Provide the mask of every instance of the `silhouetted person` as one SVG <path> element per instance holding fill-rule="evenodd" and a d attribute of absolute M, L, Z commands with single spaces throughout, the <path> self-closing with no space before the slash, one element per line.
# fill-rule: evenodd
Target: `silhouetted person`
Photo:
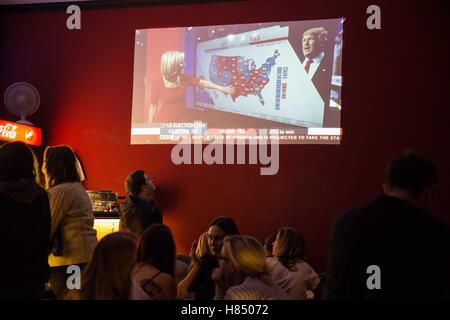
<path fill-rule="evenodd" d="M 326 297 L 332 299 L 424 299 L 449 297 L 449 256 L 450 250 L 448 234 L 448 227 L 437 221 L 427 210 L 433 198 L 438 178 L 436 170 L 432 163 L 415 154 L 409 153 L 391 161 L 387 166 L 383 188 L 384 193 L 362 207 L 350 211 L 337 219 L 329 244 L 329 265 Z M 367 284 L 377 284 L 374 271 L 367 272 L 367 268 L 372 265 L 378 266 L 380 270 L 380 289 L 369 289 Z"/>
<path fill-rule="evenodd" d="M 0 250 L 2 257 L 0 265 L 0 299 L 39 299 L 43 297 L 46 282 L 49 277 L 49 265 L 47 259 L 50 248 L 51 215 L 48 196 L 44 189 L 37 184 L 39 171 L 36 159 L 31 149 L 23 143 L 19 142 L 5 143 L 0 148 L 0 216 L 2 227 L 0 234 Z"/>

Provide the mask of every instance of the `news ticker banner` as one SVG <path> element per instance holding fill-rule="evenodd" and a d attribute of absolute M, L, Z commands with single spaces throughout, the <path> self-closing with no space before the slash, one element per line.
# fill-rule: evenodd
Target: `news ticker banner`
<path fill-rule="evenodd" d="M 36 146 L 40 146 L 42 139 L 42 133 L 40 128 L 8 121 L 0 119 L 0 140 L 9 141 L 20 141 L 26 144 Z"/>
<path fill-rule="evenodd" d="M 177 143 L 183 138 L 188 138 L 205 141 L 218 140 L 243 139 L 251 140 L 270 139 L 277 140 L 281 143 L 308 143 L 315 142 L 332 144 L 340 142 L 342 135 L 342 128 L 264 128 L 265 129 L 258 128 L 207 128 L 207 124 L 200 121 L 191 123 L 161 123 L 158 125 L 145 125 L 138 127 L 133 127 L 131 131 L 131 140 L 137 143 L 152 137 L 158 137 L 163 143 Z"/>

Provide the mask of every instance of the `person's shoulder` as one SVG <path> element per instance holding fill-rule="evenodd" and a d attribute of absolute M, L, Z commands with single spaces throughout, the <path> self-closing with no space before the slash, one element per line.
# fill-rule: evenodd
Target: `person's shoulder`
<path fill-rule="evenodd" d="M 366 202 L 348 210 L 341 214 L 337 217 L 336 221 L 343 224 L 348 223 L 354 222 L 364 217 L 371 212 L 376 211 L 378 207 L 380 207 L 386 200 L 384 195 L 379 195 L 374 198 Z"/>
<path fill-rule="evenodd" d="M 342 227 L 351 224 L 355 223 L 360 217 L 364 215 L 367 210 L 367 205 L 363 205 L 363 206 L 356 207 L 343 212 L 338 215 L 336 219 L 335 225 L 338 226 Z"/>
<path fill-rule="evenodd" d="M 125 200 L 121 205 L 121 210 L 124 211 L 131 213 L 141 213 L 147 210 L 141 200 L 137 197 L 132 196 L 128 196 Z"/>
<path fill-rule="evenodd" d="M 194 85 L 198 85 L 200 81 L 200 78 L 183 73 L 181 77 L 181 81 L 183 84 Z"/>
<path fill-rule="evenodd" d="M 264 282 L 260 279 L 251 277 L 247 277 L 241 284 L 233 286 L 228 289 L 226 293 L 225 300 L 258 300 L 266 298 L 266 294 L 272 295 L 273 292 L 276 296 L 276 291 L 275 287 L 269 285 Z"/>
<path fill-rule="evenodd" d="M 176 285 L 175 279 L 171 275 L 161 271 L 152 266 L 151 271 L 148 268 L 148 272 L 145 277 L 143 277 L 141 281 L 151 280 L 151 282 L 152 282 L 163 288 L 168 288 L 175 287 Z"/>
<path fill-rule="evenodd" d="M 138 282 L 138 283 L 144 279 L 147 279 L 152 277 L 160 271 L 156 269 L 156 268 L 149 264 L 142 262 L 138 262 L 134 267 L 131 273 L 133 279 Z"/>
<path fill-rule="evenodd" d="M 175 281 L 173 277 L 169 274 L 162 272 L 155 277 L 155 282 L 156 282 L 163 286 L 166 285 L 171 285 L 175 284 Z"/>
<path fill-rule="evenodd" d="M 53 186 L 47 190 L 49 197 L 54 198 L 64 196 L 71 195 L 73 190 L 73 186 L 69 183 L 63 183 Z"/>
<path fill-rule="evenodd" d="M 306 270 L 307 273 L 311 273 L 315 274 L 316 273 L 314 269 L 308 262 L 301 260 L 301 261 L 297 263 L 297 268 Z"/>
<path fill-rule="evenodd" d="M 58 184 L 48 189 L 49 192 L 60 192 L 67 191 L 71 192 L 75 190 L 81 190 L 85 191 L 85 189 L 81 182 L 65 182 Z"/>
<path fill-rule="evenodd" d="M 332 238 L 338 236 L 344 235 L 347 237 L 353 236 L 360 235 L 360 229 L 367 225 L 367 221 L 374 218 L 372 213 L 374 212 L 374 206 L 373 202 L 378 200 L 375 199 L 358 206 L 356 206 L 338 215 L 335 221 L 332 231 Z"/>
<path fill-rule="evenodd" d="M 226 300 L 239 300 L 242 295 L 244 287 L 245 279 L 244 282 L 238 285 L 231 286 L 226 292 L 225 299 Z"/>

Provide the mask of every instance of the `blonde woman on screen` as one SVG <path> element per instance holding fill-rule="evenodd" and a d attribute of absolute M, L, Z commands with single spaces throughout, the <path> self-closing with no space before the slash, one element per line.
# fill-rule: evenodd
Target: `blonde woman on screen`
<path fill-rule="evenodd" d="M 185 110 L 184 99 L 186 86 L 195 86 L 217 90 L 225 94 L 233 94 L 236 90 L 232 87 L 226 87 L 218 85 L 209 81 L 188 75 L 184 73 L 184 68 L 185 64 L 184 57 L 184 53 L 179 51 L 165 51 L 161 57 L 161 77 L 154 80 L 151 87 L 149 116 L 150 122 L 178 121 L 183 120 Z"/>

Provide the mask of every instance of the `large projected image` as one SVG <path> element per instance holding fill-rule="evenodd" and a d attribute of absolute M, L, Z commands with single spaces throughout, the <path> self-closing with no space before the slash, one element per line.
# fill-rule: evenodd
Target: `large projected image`
<path fill-rule="evenodd" d="M 213 129 L 223 132 L 241 134 L 250 130 L 266 129 L 275 134 L 281 143 L 322 143 L 335 144 L 341 141 L 341 95 L 342 79 L 341 68 L 343 36 L 343 19 L 281 22 L 178 28 L 160 28 L 136 30 L 131 144 L 154 143 L 178 143 L 181 137 L 188 135 L 199 138 Z"/>

